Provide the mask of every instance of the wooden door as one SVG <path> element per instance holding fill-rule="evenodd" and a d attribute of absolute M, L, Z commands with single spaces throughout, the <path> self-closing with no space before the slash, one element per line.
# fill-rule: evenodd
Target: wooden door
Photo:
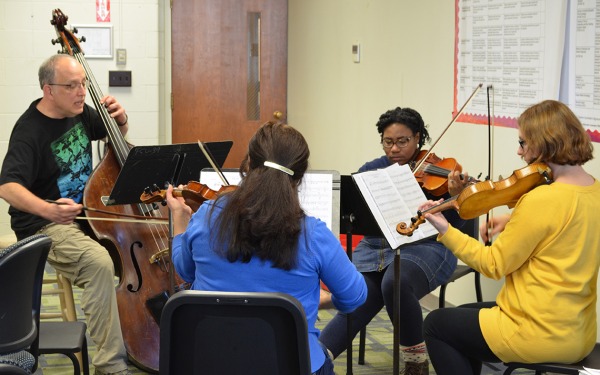
<path fill-rule="evenodd" d="M 223 167 L 237 168 L 247 151 L 248 142 L 259 126 L 267 121 L 272 120 L 276 111 L 285 117 L 287 97 L 287 0 L 173 0 L 172 12 L 172 143 L 202 142 L 233 140 L 233 147 Z"/>

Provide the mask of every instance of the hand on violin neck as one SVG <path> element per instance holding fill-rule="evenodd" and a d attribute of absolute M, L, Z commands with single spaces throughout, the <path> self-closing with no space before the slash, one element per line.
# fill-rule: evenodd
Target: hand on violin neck
<path fill-rule="evenodd" d="M 461 174 L 461 171 L 455 170 L 448 174 L 448 190 L 451 196 L 455 196 L 459 194 L 465 187 L 475 182 L 473 178 L 469 176 L 466 172 Z"/>
<path fill-rule="evenodd" d="M 173 196 L 173 186 L 169 184 L 166 193 L 166 201 L 172 215 L 174 228 L 174 235 L 182 233 L 185 231 L 190 220 L 192 214 L 192 210 L 185 202 L 184 197 L 177 197 Z"/>
<path fill-rule="evenodd" d="M 449 223 L 440 211 L 436 211 L 435 208 L 445 201 L 442 198 L 441 200 L 435 201 L 429 200 L 419 206 L 419 213 L 429 222 L 436 228 L 441 235 L 445 234 L 449 227 Z"/>

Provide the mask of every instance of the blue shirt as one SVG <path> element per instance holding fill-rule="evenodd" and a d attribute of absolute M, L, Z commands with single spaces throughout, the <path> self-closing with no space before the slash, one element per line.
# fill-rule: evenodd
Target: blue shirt
<path fill-rule="evenodd" d="M 173 239 L 173 261 L 176 270 L 183 280 L 192 283 L 192 289 L 212 291 L 282 292 L 294 297 L 303 305 L 308 324 L 311 367 L 314 373 L 324 364 L 325 356 L 318 342 L 320 331 L 315 327 L 320 297 L 320 279 L 327 285 L 332 294 L 332 301 L 336 308 L 343 312 L 351 312 L 365 302 L 367 295 L 366 284 L 363 277 L 349 260 L 339 241 L 321 220 L 308 216 L 304 217 L 297 250 L 298 258 L 296 268 L 288 271 L 272 267 L 271 261 L 263 261 L 257 257 L 253 257 L 248 264 L 237 261 L 232 263 L 216 251 L 210 235 L 214 228 L 216 218 L 220 213 L 225 200 L 220 199 L 211 217 L 209 213 L 216 201 L 205 201 L 193 215 L 186 231 Z"/>

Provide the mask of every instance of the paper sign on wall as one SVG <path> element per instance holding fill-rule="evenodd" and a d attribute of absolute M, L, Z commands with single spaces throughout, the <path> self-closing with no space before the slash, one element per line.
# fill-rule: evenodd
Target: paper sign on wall
<path fill-rule="evenodd" d="M 99 22 L 110 22 L 110 0 L 96 0 L 96 21 Z"/>

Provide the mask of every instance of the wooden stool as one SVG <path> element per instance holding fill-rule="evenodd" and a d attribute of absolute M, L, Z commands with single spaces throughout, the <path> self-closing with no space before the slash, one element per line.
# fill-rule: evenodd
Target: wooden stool
<path fill-rule="evenodd" d="M 40 314 L 40 319 L 62 318 L 63 321 L 77 321 L 77 317 L 73 295 L 72 286 L 70 280 L 65 277 L 60 273 L 56 272 L 55 276 L 45 275 L 43 282 L 43 288 L 42 295 L 57 295 L 59 298 L 60 307 L 61 311 L 56 313 L 45 312 Z"/>

